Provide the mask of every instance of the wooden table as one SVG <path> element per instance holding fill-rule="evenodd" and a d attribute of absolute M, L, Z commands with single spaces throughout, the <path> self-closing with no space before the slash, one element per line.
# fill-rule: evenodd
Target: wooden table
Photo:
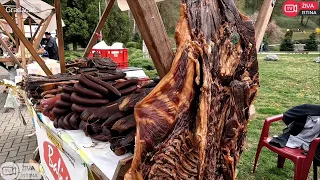
<path fill-rule="evenodd" d="M 0 62 L 13 62 L 12 58 L 8 57 L 0 57 Z M 21 62 L 22 60 L 22 58 L 16 58 Z M 29 58 L 26 58 L 26 60 L 29 60 Z"/>

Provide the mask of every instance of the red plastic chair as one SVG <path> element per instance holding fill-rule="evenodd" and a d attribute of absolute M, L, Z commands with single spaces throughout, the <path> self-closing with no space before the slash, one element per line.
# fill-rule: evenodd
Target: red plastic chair
<path fill-rule="evenodd" d="M 318 143 L 320 142 L 320 138 L 317 138 L 313 140 L 309 148 L 309 151 L 307 155 L 302 154 L 303 150 L 299 149 L 294 149 L 286 147 L 282 148 L 280 148 L 270 145 L 269 142 L 272 138 L 268 137 L 269 134 L 270 124 L 274 122 L 282 120 L 283 115 L 279 115 L 271 117 L 270 117 L 265 120 L 263 128 L 261 134 L 260 139 L 257 150 L 253 169 L 253 174 L 256 170 L 257 163 L 262 147 L 266 147 L 270 150 L 278 154 L 278 162 L 277 167 L 279 168 L 283 168 L 285 160 L 285 159 L 289 159 L 292 160 L 295 165 L 295 167 L 294 180 L 306 180 L 308 176 L 309 171 L 311 164 L 313 161 Z"/>

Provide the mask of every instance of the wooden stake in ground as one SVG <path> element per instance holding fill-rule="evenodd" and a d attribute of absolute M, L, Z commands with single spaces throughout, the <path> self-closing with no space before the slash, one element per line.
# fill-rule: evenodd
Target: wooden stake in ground
<path fill-rule="evenodd" d="M 95 30 L 92 35 L 90 40 L 85 50 L 83 57 L 88 57 L 92 48 L 97 40 L 97 34 L 99 34 L 104 26 L 108 16 L 112 8 L 115 1 L 116 0 L 110 0 L 100 20 Z"/>
<path fill-rule="evenodd" d="M 258 53 L 261 44 L 263 40 L 264 35 L 268 24 L 272 13 L 275 5 L 276 0 L 264 0 L 263 4 L 262 4 L 260 12 L 258 16 L 257 21 L 255 24 L 255 31 L 256 47 Z"/>
<path fill-rule="evenodd" d="M 160 77 L 164 77 L 170 69 L 173 61 L 174 55 L 170 41 L 168 37 L 164 26 L 158 9 L 155 1 L 151 0 L 137 0 L 133 1 L 131 0 L 127 0 L 130 10 L 141 33 L 143 39 L 148 49 L 150 55 L 154 63 Z"/>
<path fill-rule="evenodd" d="M 63 34 L 61 13 L 60 0 L 55 0 L 56 19 L 57 25 L 57 31 L 58 41 L 59 55 L 59 59 L 60 63 L 61 73 L 65 73 L 66 71 L 65 63 L 64 48 Z"/>
<path fill-rule="evenodd" d="M 46 74 L 47 75 L 52 75 L 52 73 L 48 68 L 44 62 L 37 53 L 35 49 L 33 48 L 31 43 L 29 42 L 21 31 L 16 24 L 16 23 L 6 11 L 6 10 L 1 3 L 0 6 L 0 13 L 10 26 L 13 30 L 14 32 L 19 38 L 26 47 L 37 62 Z"/>

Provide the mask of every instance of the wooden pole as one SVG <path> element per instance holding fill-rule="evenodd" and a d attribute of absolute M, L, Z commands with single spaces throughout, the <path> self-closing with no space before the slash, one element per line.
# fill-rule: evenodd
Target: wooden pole
<path fill-rule="evenodd" d="M 20 68 L 24 68 L 23 67 L 19 61 L 13 54 L 12 52 L 7 45 L 2 39 L 2 37 L 0 37 L 0 43 L 8 53 L 9 55 Z M 25 70 L 26 72 L 26 69 Z"/>
<path fill-rule="evenodd" d="M 15 33 L 26 47 L 37 62 L 46 74 L 47 76 L 52 75 L 51 71 L 48 68 L 44 62 L 39 56 L 36 51 L 33 47 L 31 43 L 26 39 L 24 35 L 21 31 L 16 24 L 16 23 L 10 16 L 6 11 L 2 4 L 0 4 L 0 13 L 10 26 L 13 30 Z"/>
<path fill-rule="evenodd" d="M 15 34 L 15 40 L 16 44 L 15 53 L 18 53 L 19 49 L 19 44 L 20 46 L 19 39 Z M 16 20 L 15 14 L 16 15 L 15 11 L 12 12 L 12 17 L 14 20 L 15 22 Z"/>
<path fill-rule="evenodd" d="M 85 50 L 85 52 L 83 56 L 84 57 L 88 57 L 89 54 L 92 49 L 93 46 L 97 39 L 97 35 L 96 34 L 101 32 L 102 29 L 105 24 L 105 23 L 110 12 L 115 1 L 116 0 L 110 0 L 100 20 L 97 26 L 96 27 L 95 31 L 94 31 L 88 44 Z"/>
<path fill-rule="evenodd" d="M 170 69 L 174 58 L 174 54 L 172 48 L 172 46 L 169 39 L 164 26 L 158 9 L 155 1 L 151 0 L 127 0 L 131 12 L 135 20 L 147 47 L 150 55 L 154 63 L 160 77 L 164 77 Z"/>
<path fill-rule="evenodd" d="M 24 36 L 25 36 L 24 26 L 24 22 L 23 18 L 22 11 L 17 11 L 17 16 L 19 27 Z M 22 65 L 25 70 L 26 68 L 26 64 L 25 51 L 25 47 L 23 43 L 21 43 L 20 44 L 20 48 L 22 61 Z M 16 9 L 21 10 L 20 1 L 21 0 L 16 0 Z M 21 42 L 21 40 L 19 41 Z"/>
<path fill-rule="evenodd" d="M 57 27 L 58 44 L 59 52 L 59 59 L 61 71 L 63 73 L 67 72 L 66 71 L 65 63 L 64 48 L 63 32 L 62 25 L 62 20 L 61 9 L 60 0 L 55 0 L 56 17 Z"/>
<path fill-rule="evenodd" d="M 28 20 L 30 31 L 30 37 L 32 37 L 32 26 L 31 17 L 29 17 Z M 30 42 L 32 42 L 31 39 Z"/>
<path fill-rule="evenodd" d="M 44 21 L 43 19 L 42 19 L 39 24 L 35 32 L 32 36 L 30 42 L 34 42 L 33 41 L 38 33 Z"/>
<path fill-rule="evenodd" d="M 55 10 L 52 10 L 50 14 L 42 27 L 38 35 L 35 39 L 33 45 L 34 48 L 37 49 L 38 49 L 39 46 L 43 37 L 43 36 L 45 33 L 48 27 L 55 12 Z"/>
<path fill-rule="evenodd" d="M 256 47 L 258 53 L 261 44 L 263 40 L 264 35 L 268 24 L 273 10 L 275 5 L 276 0 L 264 0 L 264 1 L 261 7 L 260 12 L 258 16 L 257 21 L 255 24 L 255 31 Z"/>
<path fill-rule="evenodd" d="M 16 42 L 14 38 L 12 36 L 9 31 L 5 26 L 1 20 L 0 21 L 0 25 L 5 32 L 6 32 L 7 36 L 11 39 L 14 44 L 16 44 Z"/>

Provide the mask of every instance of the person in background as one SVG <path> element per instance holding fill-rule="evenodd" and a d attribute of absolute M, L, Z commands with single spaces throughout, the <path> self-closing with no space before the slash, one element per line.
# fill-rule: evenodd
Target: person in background
<path fill-rule="evenodd" d="M 47 44 L 46 45 L 44 48 L 48 53 L 49 54 L 49 58 L 52 59 L 59 60 L 58 47 L 56 41 L 51 35 L 51 33 L 47 32 L 45 32 L 45 36 L 47 40 Z"/>

